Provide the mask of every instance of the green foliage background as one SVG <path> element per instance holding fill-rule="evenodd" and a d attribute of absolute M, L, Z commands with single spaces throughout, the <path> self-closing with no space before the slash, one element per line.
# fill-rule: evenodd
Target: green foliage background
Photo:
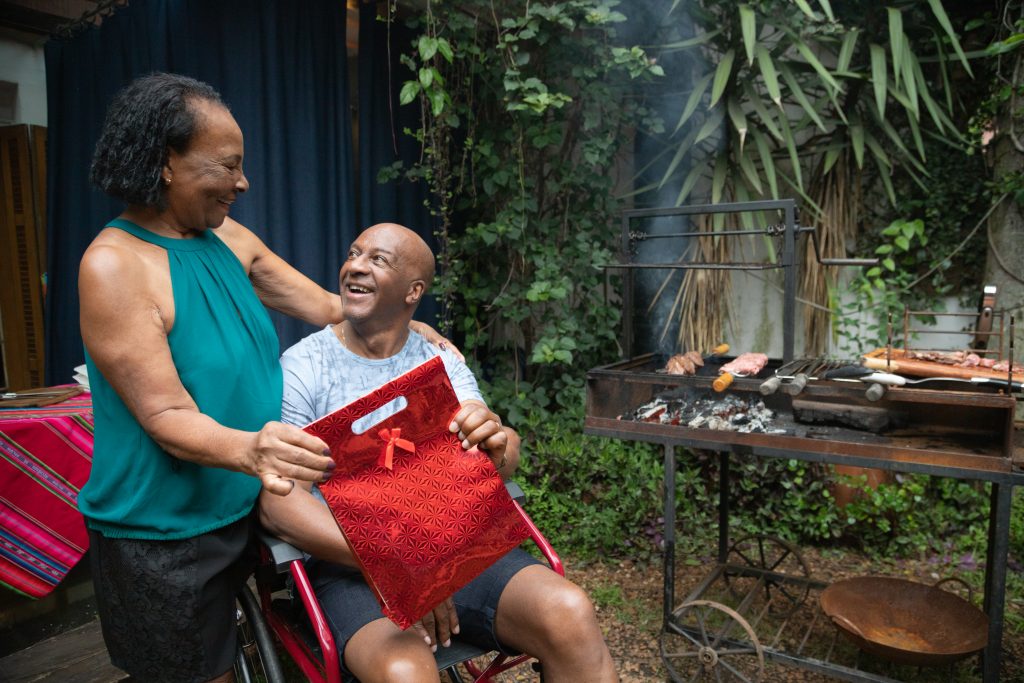
<path fill-rule="evenodd" d="M 616 259 L 617 220 L 629 183 L 616 187 L 635 134 L 669 135 L 645 98 L 664 73 L 644 49 L 617 44 L 616 28 L 626 17 L 607 0 L 531 3 L 467 1 L 458 4 L 432 3 L 412 21 L 421 35 L 403 55 L 410 74 L 401 94 L 402 103 L 421 102 L 424 126 L 412 132 L 423 144 L 422 162 L 383 174 L 384 181 L 399 172 L 430 185 L 442 229 L 438 289 L 448 306 L 448 323 L 478 372 L 492 406 L 525 436 L 520 476 L 534 518 L 560 550 L 581 558 L 652 557 L 661 550 L 663 485 L 662 449 L 582 434 L 584 371 L 616 359 L 619 312 L 615 282 L 600 267 Z M 984 174 L 961 175 L 971 142 L 954 123 L 948 88 L 934 101 L 928 88 L 947 77 L 947 62 L 921 67 L 921 45 L 930 44 L 944 60 L 963 65 L 966 59 L 939 0 L 901 1 L 882 14 L 866 11 L 870 3 L 817 4 L 771 0 L 738 4 L 705 0 L 700 15 L 720 24 L 678 50 L 704 46 L 720 55 L 706 74 L 682 75 L 694 85 L 675 130 L 684 137 L 665 144 L 664 184 L 682 172 L 681 202 L 697 184 L 680 164 L 689 155 L 706 156 L 688 167 L 709 174 L 720 199 L 727 187 L 713 178 L 734 178 L 734 199 L 777 194 L 780 183 L 808 202 L 801 173 L 836 163 L 847 145 L 857 169 L 870 164 L 889 207 L 876 212 L 880 228 L 864 236 L 863 248 L 893 261 L 858 281 L 866 296 L 895 291 L 941 261 L 945 248 L 957 241 L 983 190 Z M 933 556 L 969 571 L 983 546 L 988 487 L 909 474 L 864 495 L 842 511 L 833 504 L 831 470 L 804 462 L 733 458 L 734 530 L 771 533 L 802 543 L 854 545 L 872 554 Z M 676 495 L 681 544 L 707 554 L 717 517 L 717 457 L 680 451 Z M 940 266 L 928 284 L 934 294 L 971 281 L 978 251 L 967 249 L 969 257 Z M 711 122 L 729 132 L 735 145 L 709 162 Z M 1012 557 L 1024 559 L 1024 511 L 1014 506 Z M 820 130 L 799 146 L 793 130 Z M 826 53 L 839 61 L 831 70 L 814 56 Z M 945 159 L 929 167 L 927 184 L 922 159 Z M 938 137 L 956 141 L 955 154 Z"/>

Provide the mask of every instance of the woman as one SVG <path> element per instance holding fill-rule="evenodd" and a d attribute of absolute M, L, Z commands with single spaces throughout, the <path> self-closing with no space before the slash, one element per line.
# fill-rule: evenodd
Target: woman
<path fill-rule="evenodd" d="M 125 210 L 96 236 L 82 258 L 79 276 L 81 326 L 94 401 L 95 443 L 92 475 L 77 500 L 89 527 L 92 567 L 104 637 L 113 663 L 141 681 L 232 681 L 231 665 L 235 650 L 234 594 L 247 572 L 250 513 L 262 487 L 273 494 L 286 495 L 297 481 L 320 481 L 333 465 L 323 442 L 296 427 L 279 423 L 282 389 L 278 339 L 264 305 L 321 327 L 343 319 L 341 300 L 289 266 L 251 232 L 228 216 L 230 205 L 250 187 L 243 171 L 243 134 L 220 97 L 209 85 L 182 76 L 158 73 L 133 81 L 112 102 L 92 162 L 91 181 L 126 204 Z"/>

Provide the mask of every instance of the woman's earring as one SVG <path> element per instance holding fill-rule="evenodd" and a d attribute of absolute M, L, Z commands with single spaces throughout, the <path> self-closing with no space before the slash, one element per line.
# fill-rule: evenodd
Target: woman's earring
<path fill-rule="evenodd" d="M 164 184 L 166 185 L 170 185 L 171 181 L 172 180 L 168 177 L 163 177 Z"/>

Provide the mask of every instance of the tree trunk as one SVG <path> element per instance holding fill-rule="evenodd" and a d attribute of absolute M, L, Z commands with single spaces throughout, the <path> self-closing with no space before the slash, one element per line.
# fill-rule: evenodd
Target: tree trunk
<path fill-rule="evenodd" d="M 1018 364 L 1024 364 L 1024 214 L 1020 200 L 1024 195 L 1024 187 L 1019 187 L 1020 178 L 1024 176 L 1024 105 L 1018 97 L 1009 97 L 996 119 L 996 134 L 990 144 L 994 179 L 1001 185 L 1010 187 L 1010 192 L 990 216 L 988 224 L 989 237 L 984 284 L 997 286 L 996 309 L 1004 312 L 1007 335 L 1001 349 L 1004 358 L 1008 352 L 1010 315 L 1015 317 L 1013 360 Z M 1018 57 L 1012 80 L 1013 91 L 1019 91 L 1024 75 L 1024 62 Z M 1017 180 L 1011 183 L 1000 182 L 1006 176 L 1015 176 Z"/>

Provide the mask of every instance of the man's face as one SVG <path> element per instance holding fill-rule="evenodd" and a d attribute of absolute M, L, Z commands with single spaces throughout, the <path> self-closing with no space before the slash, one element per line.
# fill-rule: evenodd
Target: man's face
<path fill-rule="evenodd" d="M 363 232 L 352 245 L 342 266 L 339 275 L 340 290 L 346 317 L 351 320 L 362 320 L 401 313 L 407 305 L 406 298 L 410 291 L 410 286 L 414 278 L 403 245 L 404 234 L 399 230 L 386 225 L 371 228 Z"/>

